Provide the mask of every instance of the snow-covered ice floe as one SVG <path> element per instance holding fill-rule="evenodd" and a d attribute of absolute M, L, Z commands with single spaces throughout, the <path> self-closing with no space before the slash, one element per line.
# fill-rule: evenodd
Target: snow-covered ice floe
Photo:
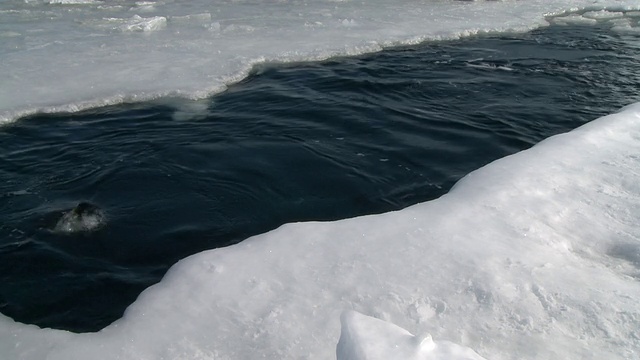
<path fill-rule="evenodd" d="M 635 14 L 640 8 L 638 0 L 529 0 L 525 1 L 389 0 L 344 1 L 326 0 L 303 1 L 299 0 L 222 0 L 218 1 L 192 0 L 187 3 L 170 0 L 146 1 L 121 0 L 0 0 L 0 123 L 38 112 L 74 111 L 103 105 L 168 97 L 200 99 L 224 90 L 227 85 L 245 78 L 254 64 L 266 62 L 288 62 L 325 59 L 332 56 L 360 54 L 379 50 L 385 47 L 434 40 L 453 39 L 485 32 L 524 32 L 553 22 L 559 24 L 594 24 L 600 21 L 624 21 L 616 29 L 625 32 L 637 32 L 639 27 Z"/>
<path fill-rule="evenodd" d="M 290 224 L 230 247 L 199 253 L 175 264 L 160 283 L 144 291 L 122 318 L 98 333 L 77 334 L 16 323 L 0 316 L 0 353 L 3 359 L 275 359 L 355 359 L 434 359 L 570 359 L 633 359 L 640 353 L 640 225 L 640 102 L 567 133 L 550 138 L 528 150 L 496 161 L 464 177 L 446 196 L 395 212 L 337 221 Z"/>

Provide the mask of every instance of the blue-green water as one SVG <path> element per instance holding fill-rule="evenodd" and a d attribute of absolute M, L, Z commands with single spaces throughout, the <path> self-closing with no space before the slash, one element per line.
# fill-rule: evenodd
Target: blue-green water
<path fill-rule="evenodd" d="M 22 322 L 75 331 L 96 331 L 117 319 L 142 290 L 159 280 L 177 260 L 199 251 L 229 245 L 287 222 L 336 219 L 394 210 L 442 196 L 459 178 L 491 161 L 529 147 L 549 136 L 567 131 L 640 99 L 640 65 L 635 48 L 623 36 L 601 27 L 555 26 L 525 34 L 477 37 L 450 42 L 431 43 L 359 57 L 335 59 L 320 63 L 261 66 L 253 75 L 222 94 L 197 104 L 173 106 L 170 101 L 105 107 L 79 113 L 33 116 L 0 128 L 0 312 Z M 83 200 L 103 208 L 107 224 L 94 231 L 69 234 L 52 231 L 62 214 Z"/>

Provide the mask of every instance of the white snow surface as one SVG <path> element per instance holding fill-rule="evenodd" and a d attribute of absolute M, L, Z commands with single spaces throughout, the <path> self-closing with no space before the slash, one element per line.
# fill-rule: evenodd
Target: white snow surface
<path fill-rule="evenodd" d="M 2 0 L 0 4 L 0 123 L 36 112 L 73 111 L 101 105 L 170 97 L 185 99 L 199 99 L 224 90 L 227 85 L 245 77 L 253 65 L 267 61 L 282 62 L 325 59 L 332 56 L 357 54 L 379 50 L 384 47 L 430 40 L 451 39 L 483 32 L 525 31 L 547 24 L 547 16 L 588 11 L 589 19 L 578 15 L 564 19 L 570 22 L 594 23 L 597 19 L 609 19 L 624 11 L 640 10 L 638 0 L 541 0 L 467 1 L 445 0 L 256 0 L 161 0 L 155 1 L 107 0 Z M 622 30 L 636 31 L 635 25 Z"/>
<path fill-rule="evenodd" d="M 0 352 L 3 360 L 148 359 L 335 359 L 337 354 L 345 359 L 378 359 L 365 354 L 387 354 L 395 347 L 400 355 L 415 350 L 414 359 L 465 359 L 568 359 L 637 359 L 640 355 L 640 159 L 640 102 L 568 133 L 550 138 L 530 149 L 496 161 L 466 176 L 444 197 L 395 212 L 336 221 L 289 224 L 230 247 L 201 252 L 175 264 L 160 283 L 144 291 L 120 320 L 97 333 L 77 334 L 20 324 L 0 315 Z M 441 345 L 442 353 L 432 353 L 430 341 Z M 384 344 L 382 351 L 371 350 L 372 344 Z M 344 339 L 336 349 L 342 328 Z M 368 319 L 349 310 L 381 320 Z"/>

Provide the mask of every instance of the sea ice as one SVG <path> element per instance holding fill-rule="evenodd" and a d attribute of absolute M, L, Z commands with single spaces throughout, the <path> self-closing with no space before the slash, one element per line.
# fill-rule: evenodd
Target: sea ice
<path fill-rule="evenodd" d="M 398 354 L 432 352 L 441 349 L 470 357 L 492 359 L 630 359 L 640 352 L 640 309 L 636 300 L 640 297 L 638 257 L 625 252 L 640 248 L 640 228 L 637 223 L 640 201 L 640 102 L 563 135 L 554 136 L 528 150 L 503 158 L 467 175 L 444 197 L 399 211 L 332 222 L 312 222 L 287 225 L 229 247 L 195 254 L 172 267 L 160 283 L 144 291 L 119 320 L 96 334 L 75 334 L 20 324 L 0 315 L 0 352 L 6 360 L 145 359 L 328 359 L 336 357 L 389 356 L 390 342 L 378 344 L 381 337 L 398 344 Z M 415 337 L 410 334 L 432 334 L 436 347 L 432 350 L 427 336 Z M 398 326 L 353 314 L 350 309 Z M 344 337 L 336 353 L 342 327 Z"/>
<path fill-rule="evenodd" d="M 530 0 L 513 5 L 513 1 L 454 1 L 384 0 L 350 1 L 317 0 L 312 2 L 235 0 L 212 3 L 205 0 L 193 0 L 187 5 L 173 1 L 16 0 L 0 2 L 0 35 L 8 41 L 0 41 L 0 123 L 36 112 L 73 111 L 108 104 L 178 96 L 190 99 L 202 98 L 225 89 L 226 85 L 244 78 L 255 64 L 272 61 L 283 62 L 325 59 L 332 56 L 360 54 L 379 50 L 387 46 L 416 43 L 427 40 L 453 39 L 485 32 L 527 31 L 547 24 L 550 17 L 572 10 L 589 9 L 585 16 L 574 15 L 558 18 L 557 22 L 596 22 L 585 17 L 640 9 L 637 0 Z"/>

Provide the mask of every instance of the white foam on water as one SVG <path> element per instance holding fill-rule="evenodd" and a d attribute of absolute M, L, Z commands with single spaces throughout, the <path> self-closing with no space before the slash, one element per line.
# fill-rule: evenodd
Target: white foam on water
<path fill-rule="evenodd" d="M 429 359 L 434 353 L 428 338 L 427 333 L 456 360 L 465 353 L 488 359 L 632 359 L 640 353 L 640 227 L 637 222 L 640 211 L 640 102 L 563 135 L 554 136 L 528 150 L 503 158 L 467 175 L 444 197 L 395 212 L 337 221 L 290 224 L 230 247 L 199 253 L 175 264 L 160 283 L 144 291 L 121 319 L 96 334 L 75 334 L 20 324 L 0 316 L 0 352 L 4 359 L 72 360 L 77 359 L 332 359 L 336 354 L 356 360 L 365 354 L 418 354 L 412 358 Z M 350 316 L 340 324 L 341 314 L 349 309 L 381 320 Z M 336 350 L 342 329 L 345 338 Z"/>
<path fill-rule="evenodd" d="M 203 0 L 192 0 L 187 4 L 166 0 L 153 1 L 43 0 L 8 0 L 0 2 L 0 38 L 12 40 L 0 42 L 0 123 L 37 112 L 75 111 L 95 106 L 176 96 L 192 99 L 199 99 L 223 90 L 230 84 L 246 76 L 253 65 L 269 61 L 281 62 L 324 59 L 338 55 L 352 55 L 379 50 L 388 46 L 417 43 L 427 40 L 452 39 L 484 32 L 526 31 L 547 24 L 547 16 L 588 9 L 589 14 L 640 10 L 637 0 L 543 0 L 515 1 L 453 1 L 386 0 L 346 1 L 316 0 L 310 3 L 298 0 L 282 1 L 230 0 L 213 3 Z M 572 16 L 569 20 L 594 21 L 583 16 Z"/>

